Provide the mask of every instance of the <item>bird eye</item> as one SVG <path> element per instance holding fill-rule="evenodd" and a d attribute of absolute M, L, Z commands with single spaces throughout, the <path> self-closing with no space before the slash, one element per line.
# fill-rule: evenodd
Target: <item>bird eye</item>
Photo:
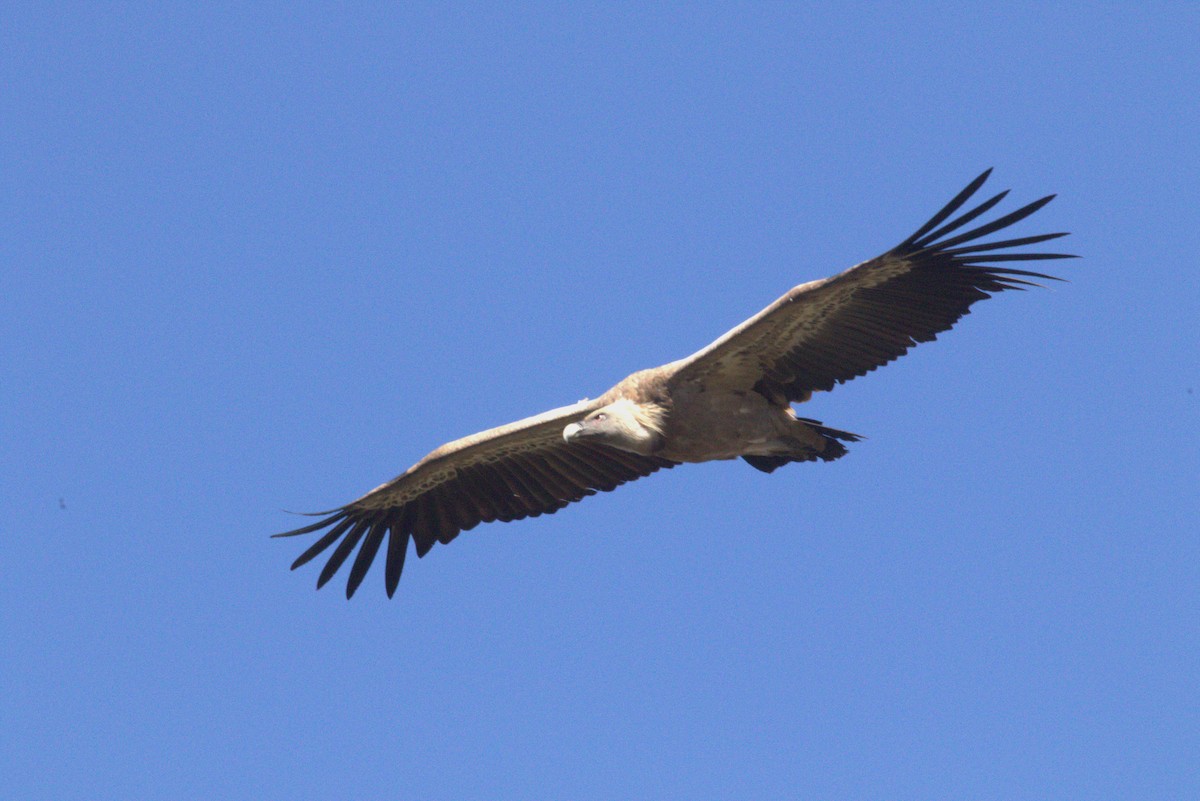
<path fill-rule="evenodd" d="M 604 413 L 600 413 L 594 416 L 594 421 L 601 422 L 607 419 L 607 415 Z"/>

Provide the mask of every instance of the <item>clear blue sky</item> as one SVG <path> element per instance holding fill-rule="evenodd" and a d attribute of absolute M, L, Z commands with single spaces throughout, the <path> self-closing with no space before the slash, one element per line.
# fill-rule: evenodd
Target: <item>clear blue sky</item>
<path fill-rule="evenodd" d="M 1003 4 L 984 11 L 949 5 L 791 5 L 428 7 L 220 6 L 7 3 L 0 15 L 0 501 L 1 774 L 7 798 L 36 799 L 1189 798 L 1200 797 L 1200 232 L 1200 11 L 1189 5 Z M 395 475 L 443 441 L 599 393 L 631 371 L 688 355 L 798 283 L 839 271 L 900 241 L 986 166 L 1015 203 L 1060 193 L 1022 232 L 1065 230 L 1080 260 L 1052 264 L 1070 283 L 987 301 L 941 340 L 805 406 L 804 413 L 870 437 L 835 465 L 793 465 L 767 476 L 738 461 L 677 468 L 537 520 L 481 526 L 408 566 L 395 600 L 387 601 L 378 565 L 349 604 L 340 583 L 315 593 L 316 566 L 288 572 L 302 543 L 267 538 L 301 520 L 282 511 L 336 507 Z"/>

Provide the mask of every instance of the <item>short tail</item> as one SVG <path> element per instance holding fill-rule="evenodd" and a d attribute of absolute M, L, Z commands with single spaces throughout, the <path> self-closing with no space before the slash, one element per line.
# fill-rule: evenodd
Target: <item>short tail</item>
<path fill-rule="evenodd" d="M 857 442 L 865 438 L 860 435 L 824 426 L 820 421 L 808 418 L 798 418 L 797 421 L 805 424 L 823 438 L 825 442 L 825 449 L 815 457 L 825 461 L 832 461 L 844 456 L 848 451 L 842 442 Z"/>
<path fill-rule="evenodd" d="M 845 455 L 848 451 L 843 442 L 857 442 L 864 438 L 860 435 L 827 427 L 819 421 L 807 418 L 795 418 L 801 423 L 821 437 L 824 442 L 824 448 L 819 451 L 813 448 L 805 447 L 792 454 L 774 455 L 743 455 L 743 459 L 754 468 L 769 473 L 788 463 L 822 460 L 827 462 L 838 459 Z"/>

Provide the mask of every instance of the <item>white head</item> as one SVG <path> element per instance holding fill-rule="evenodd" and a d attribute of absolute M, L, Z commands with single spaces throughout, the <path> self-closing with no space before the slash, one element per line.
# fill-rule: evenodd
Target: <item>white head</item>
<path fill-rule="evenodd" d="M 647 455 L 652 454 L 661 447 L 663 438 L 661 409 L 651 405 L 642 406 L 627 399 L 620 399 L 587 415 L 583 420 L 567 425 L 562 434 L 566 442 L 594 441 L 617 449 Z"/>

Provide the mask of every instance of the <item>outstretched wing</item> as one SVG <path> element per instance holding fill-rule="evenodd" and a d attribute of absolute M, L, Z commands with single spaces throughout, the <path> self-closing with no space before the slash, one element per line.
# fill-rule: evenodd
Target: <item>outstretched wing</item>
<path fill-rule="evenodd" d="M 1004 191 L 950 220 L 991 175 L 989 168 L 908 239 L 886 253 L 832 277 L 797 286 L 767 308 L 680 363 L 673 381 L 699 380 L 727 388 L 755 389 L 771 398 L 806 401 L 814 390 L 828 390 L 904 355 L 914 344 L 933 340 L 969 311 L 970 305 L 1001 291 L 1033 285 L 1027 278 L 1058 279 L 1035 272 L 991 265 L 1073 257 L 1058 253 L 1000 252 L 1065 236 L 1053 233 L 982 243 L 976 241 L 1016 223 L 1045 206 L 1054 196 L 1045 197 L 981 226 L 950 236 L 996 206 L 1008 193 Z"/>
<path fill-rule="evenodd" d="M 611 491 L 620 485 L 677 463 L 668 460 L 624 452 L 591 443 L 565 443 L 562 429 L 601 405 L 595 400 L 583 401 L 451 442 L 437 449 L 401 475 L 305 527 L 274 536 L 279 537 L 307 534 L 329 529 L 291 565 L 295 570 L 337 543 L 318 578 L 318 588 L 327 583 L 358 546 L 346 587 L 347 599 L 354 594 L 386 538 L 388 542 L 385 576 L 387 594 L 393 596 L 401 575 L 410 537 L 420 558 L 437 542 L 447 543 L 482 522 L 509 521 L 554 512 L 597 491 Z"/>

